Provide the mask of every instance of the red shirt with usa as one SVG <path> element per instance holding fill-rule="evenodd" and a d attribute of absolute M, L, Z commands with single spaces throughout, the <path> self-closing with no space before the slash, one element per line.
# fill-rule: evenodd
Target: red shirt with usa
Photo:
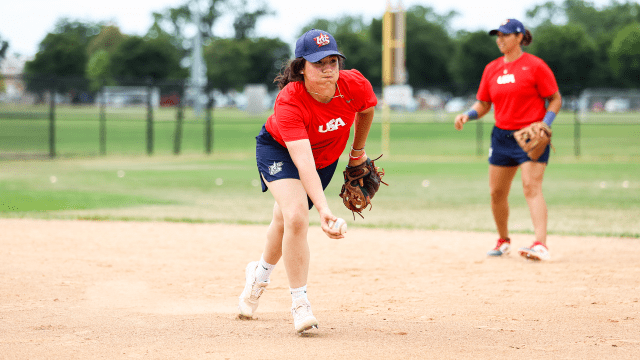
<path fill-rule="evenodd" d="M 274 107 L 274 112 L 268 119 L 266 123 L 266 129 L 277 142 L 286 147 L 285 142 L 309 139 L 317 170 L 336 162 L 346 147 L 350 134 L 350 130 L 355 120 L 356 113 L 363 111 L 377 104 L 377 99 L 370 83 L 359 71 L 355 70 L 340 70 L 335 96 L 329 103 L 322 103 L 314 99 L 307 91 L 303 82 L 290 82 L 278 94 Z"/>
<path fill-rule="evenodd" d="M 524 53 L 514 61 L 505 63 L 502 57 L 491 62 L 485 67 L 477 94 L 477 100 L 493 103 L 495 114 L 495 127 L 507 130 L 518 130 L 534 122 L 542 121 L 546 113 L 545 99 L 559 90 L 554 74 L 543 60 L 531 54 Z"/>

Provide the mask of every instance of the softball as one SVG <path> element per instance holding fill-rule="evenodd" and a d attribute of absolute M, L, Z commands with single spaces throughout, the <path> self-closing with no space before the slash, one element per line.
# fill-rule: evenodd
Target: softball
<path fill-rule="evenodd" d="M 338 230 L 339 230 L 340 234 L 343 234 L 347 232 L 347 225 L 344 219 L 340 218 L 336 218 L 338 219 L 334 222 L 330 220 L 328 221 L 328 225 L 332 228 Z"/>

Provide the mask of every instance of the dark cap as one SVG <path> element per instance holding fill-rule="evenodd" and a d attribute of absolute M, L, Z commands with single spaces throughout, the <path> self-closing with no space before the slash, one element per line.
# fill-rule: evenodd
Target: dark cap
<path fill-rule="evenodd" d="M 499 32 L 504 34 L 521 33 L 525 33 L 525 28 L 523 24 L 519 20 L 515 19 L 507 19 L 501 24 L 499 28 L 489 31 L 489 35 L 495 35 Z"/>
<path fill-rule="evenodd" d="M 312 62 L 317 62 L 328 56 L 335 55 L 345 58 L 345 56 L 338 51 L 337 44 L 333 36 L 326 31 L 311 29 L 301 36 L 296 42 L 295 55 L 296 58 L 302 57 L 306 60 Z"/>

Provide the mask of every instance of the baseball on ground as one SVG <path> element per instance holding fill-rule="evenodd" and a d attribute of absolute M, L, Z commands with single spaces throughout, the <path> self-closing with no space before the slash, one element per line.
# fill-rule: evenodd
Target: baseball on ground
<path fill-rule="evenodd" d="M 347 225 L 344 219 L 338 217 L 334 224 L 334 222 L 330 220 L 328 223 L 329 226 L 334 229 L 339 230 L 340 234 L 343 234 L 347 232 Z"/>

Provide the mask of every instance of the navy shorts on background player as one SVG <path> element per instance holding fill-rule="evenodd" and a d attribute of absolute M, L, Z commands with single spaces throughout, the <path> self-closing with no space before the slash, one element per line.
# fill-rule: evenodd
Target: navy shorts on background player
<path fill-rule="evenodd" d="M 279 144 L 266 130 L 264 124 L 256 140 L 257 144 L 256 149 L 256 157 L 259 173 L 261 174 L 260 179 L 262 186 L 262 191 L 266 192 L 268 188 L 264 181 L 265 178 L 268 182 L 280 179 L 300 179 L 298 170 L 290 156 L 288 149 Z M 338 161 L 335 162 L 326 167 L 316 170 L 319 176 L 322 184 L 323 190 L 328 186 L 334 174 L 337 167 Z M 309 210 L 314 206 L 308 196 Z"/>
<path fill-rule="evenodd" d="M 491 146 L 489 152 L 489 163 L 498 166 L 518 166 L 523 163 L 528 161 L 532 161 L 527 154 L 518 144 L 513 135 L 514 131 L 501 129 L 494 126 L 491 135 Z M 548 144 L 545 151 L 536 162 L 546 163 L 548 162 L 550 151 L 550 147 Z"/>

